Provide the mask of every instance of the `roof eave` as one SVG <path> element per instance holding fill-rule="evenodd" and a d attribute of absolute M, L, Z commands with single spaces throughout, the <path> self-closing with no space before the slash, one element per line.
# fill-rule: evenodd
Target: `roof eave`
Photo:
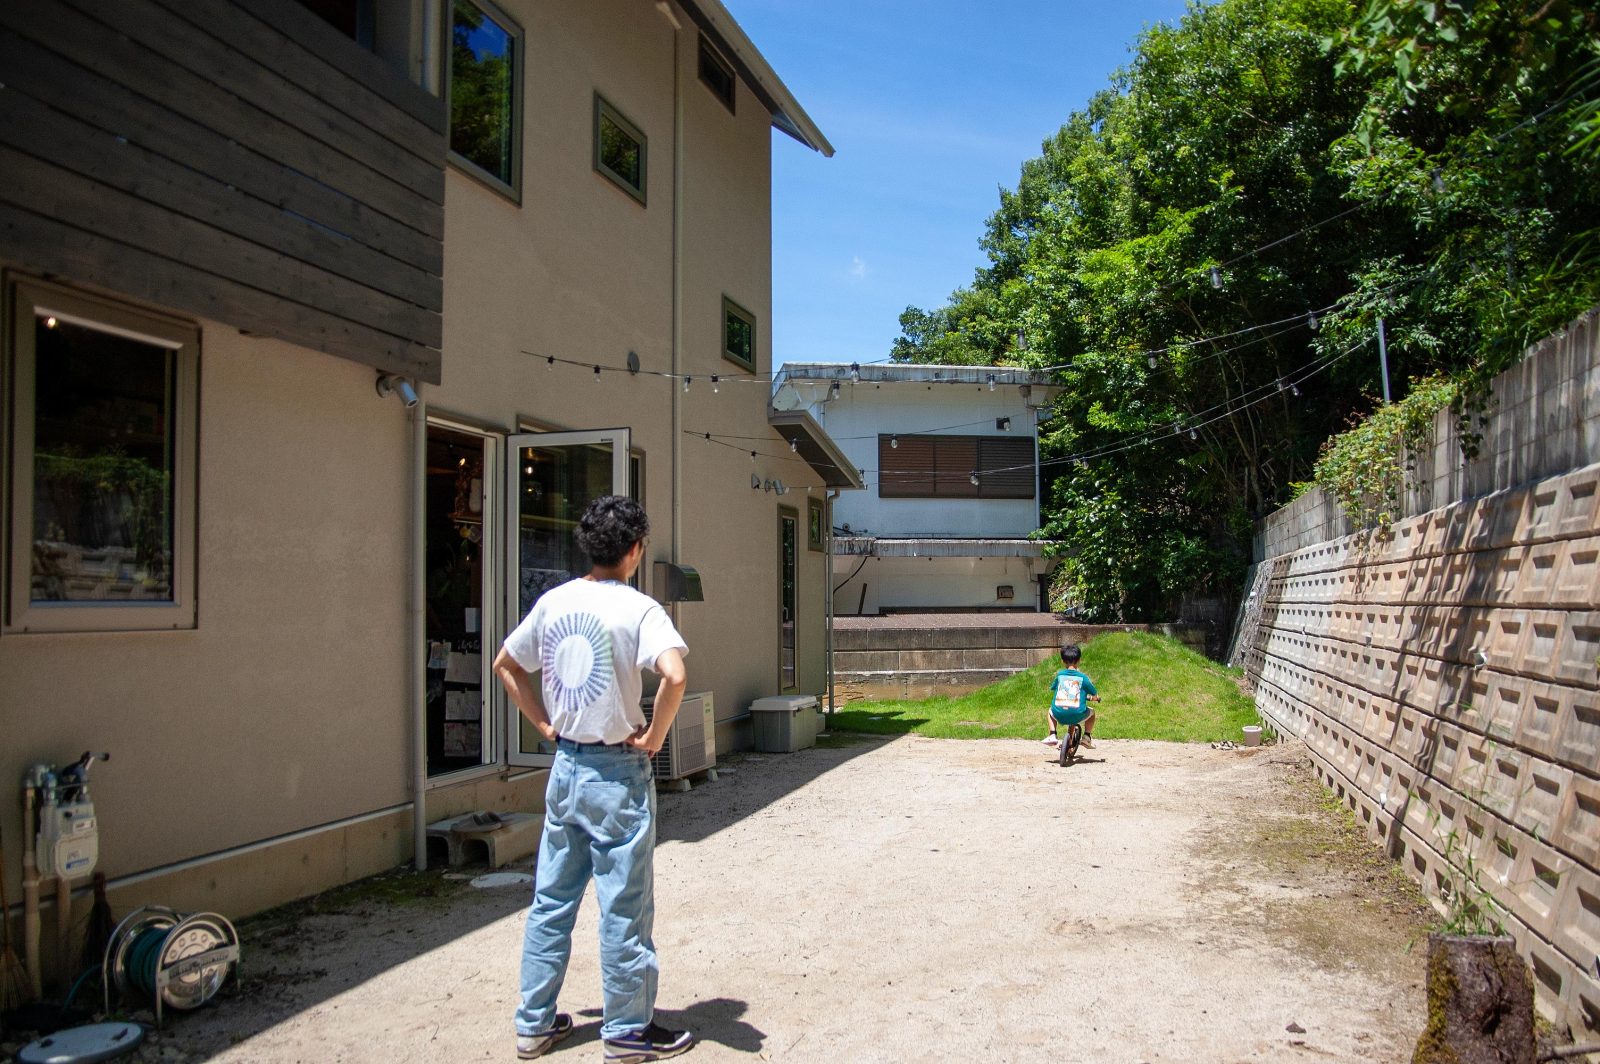
<path fill-rule="evenodd" d="M 834 148 L 736 21 L 719 0 L 677 0 L 698 29 L 706 35 L 736 70 L 771 115 L 773 126 L 828 158 L 834 156 Z"/>

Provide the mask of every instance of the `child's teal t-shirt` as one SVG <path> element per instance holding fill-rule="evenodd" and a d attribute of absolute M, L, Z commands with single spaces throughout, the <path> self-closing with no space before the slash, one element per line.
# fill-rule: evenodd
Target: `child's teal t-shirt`
<path fill-rule="evenodd" d="M 1078 723 L 1088 716 L 1086 696 L 1098 694 L 1096 687 L 1087 675 L 1075 669 L 1063 668 L 1057 672 L 1052 685 L 1051 713 L 1059 722 L 1067 724 Z"/>

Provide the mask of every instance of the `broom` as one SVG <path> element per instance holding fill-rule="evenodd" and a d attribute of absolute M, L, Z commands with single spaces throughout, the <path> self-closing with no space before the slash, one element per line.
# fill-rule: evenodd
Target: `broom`
<path fill-rule="evenodd" d="M 0 845 L 0 1013 L 9 1012 L 32 1000 L 32 983 L 26 968 L 13 950 L 11 939 L 9 905 L 5 890 L 5 865 L 3 845 Z"/>

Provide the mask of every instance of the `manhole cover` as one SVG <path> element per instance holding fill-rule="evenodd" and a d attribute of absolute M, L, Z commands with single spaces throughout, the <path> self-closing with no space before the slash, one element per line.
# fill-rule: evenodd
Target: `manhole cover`
<path fill-rule="evenodd" d="M 142 1027 L 130 1023 L 105 1023 L 66 1029 L 34 1041 L 21 1049 L 16 1058 L 19 1064 L 91 1064 L 116 1058 L 132 1051 L 140 1045 L 145 1034 Z"/>

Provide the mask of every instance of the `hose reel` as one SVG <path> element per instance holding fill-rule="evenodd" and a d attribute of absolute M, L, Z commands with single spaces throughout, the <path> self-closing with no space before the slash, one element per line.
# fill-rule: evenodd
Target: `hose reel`
<path fill-rule="evenodd" d="M 121 997 L 133 990 L 153 1002 L 157 1024 L 162 1022 L 163 1006 L 186 1011 L 202 1006 L 216 994 L 239 961 L 238 933 L 227 919 L 215 913 L 196 913 L 185 916 L 167 908 L 150 906 L 132 912 L 118 925 L 108 944 L 102 966 L 106 1008 L 109 1013 L 113 986 Z"/>

